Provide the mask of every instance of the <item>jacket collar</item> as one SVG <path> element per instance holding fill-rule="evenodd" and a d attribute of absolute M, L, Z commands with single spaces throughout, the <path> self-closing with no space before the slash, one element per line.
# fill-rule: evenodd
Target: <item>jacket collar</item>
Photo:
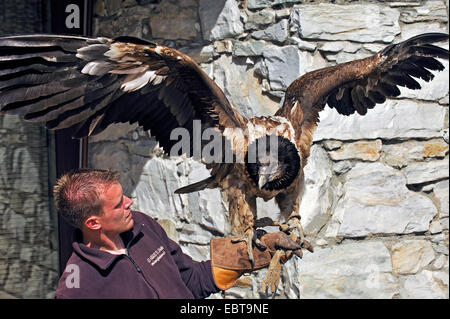
<path fill-rule="evenodd" d="M 73 249 L 76 254 L 94 264 L 101 269 L 105 270 L 111 266 L 117 258 L 122 258 L 122 255 L 115 255 L 101 250 L 97 248 L 88 247 L 83 243 L 83 239 L 81 231 L 77 229 L 75 235 L 75 240 L 72 245 Z M 121 234 L 120 234 L 127 249 L 140 237 L 142 230 L 143 224 L 139 224 L 135 222 L 135 225 L 129 230 Z"/>

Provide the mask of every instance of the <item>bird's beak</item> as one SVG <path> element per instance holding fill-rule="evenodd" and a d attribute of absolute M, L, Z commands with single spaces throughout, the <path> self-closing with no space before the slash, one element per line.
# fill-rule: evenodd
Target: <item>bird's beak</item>
<path fill-rule="evenodd" d="M 259 188 L 262 189 L 263 189 L 263 188 L 268 181 L 268 175 L 264 174 L 262 175 L 260 175 L 258 183 Z"/>
<path fill-rule="evenodd" d="M 259 169 L 259 176 L 258 185 L 260 189 L 264 189 L 263 188 L 267 183 L 271 181 L 273 177 L 275 172 L 276 172 L 278 167 L 277 162 L 273 161 L 272 161 L 264 165 L 262 165 Z"/>

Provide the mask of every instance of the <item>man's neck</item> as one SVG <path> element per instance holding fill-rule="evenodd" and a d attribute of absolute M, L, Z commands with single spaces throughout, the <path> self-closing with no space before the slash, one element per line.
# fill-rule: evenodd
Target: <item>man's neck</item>
<path fill-rule="evenodd" d="M 107 234 L 99 232 L 83 232 L 83 241 L 85 245 L 89 247 L 96 248 L 107 251 L 118 251 L 125 248 L 122 240 L 119 234 Z"/>

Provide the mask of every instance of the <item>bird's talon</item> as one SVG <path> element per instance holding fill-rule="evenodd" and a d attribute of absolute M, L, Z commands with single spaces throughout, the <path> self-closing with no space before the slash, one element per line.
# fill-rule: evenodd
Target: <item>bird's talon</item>
<path fill-rule="evenodd" d="M 302 248 L 306 249 L 311 252 L 314 252 L 314 249 L 312 245 L 309 241 L 305 240 L 303 240 L 300 244 Z"/>
<path fill-rule="evenodd" d="M 300 258 L 301 260 L 303 256 L 303 251 L 300 249 L 297 250 L 296 251 L 295 249 L 294 254 Z"/>
<path fill-rule="evenodd" d="M 236 238 L 232 238 L 231 241 L 233 243 L 238 243 L 243 241 L 247 241 L 246 240 L 244 236 L 243 236 Z"/>
<path fill-rule="evenodd" d="M 285 224 L 282 224 L 279 226 L 279 230 L 283 232 L 287 233 L 291 230 L 290 229 L 289 225 Z"/>
<path fill-rule="evenodd" d="M 298 215 L 296 215 L 289 217 L 288 222 L 279 226 L 280 231 L 284 232 L 290 236 L 292 240 L 296 241 L 302 248 L 295 251 L 294 250 L 294 254 L 301 258 L 303 257 L 303 253 L 302 249 L 305 249 L 311 252 L 315 251 L 314 250 L 312 245 L 309 241 L 305 240 L 304 235 L 303 229 L 300 222 L 300 218 Z M 296 235 L 293 230 L 297 229 L 299 236 Z"/>
<path fill-rule="evenodd" d="M 265 250 L 267 247 L 266 245 L 262 243 L 259 239 L 256 239 L 254 242 L 255 246 L 261 250 Z"/>

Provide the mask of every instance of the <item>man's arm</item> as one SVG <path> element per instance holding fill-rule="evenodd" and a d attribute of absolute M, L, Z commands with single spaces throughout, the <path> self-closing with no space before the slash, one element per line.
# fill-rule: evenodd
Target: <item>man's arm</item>
<path fill-rule="evenodd" d="M 210 294 L 219 292 L 220 290 L 216 285 L 214 281 L 210 260 L 199 262 L 195 261 L 189 256 L 184 253 L 179 245 L 168 237 L 165 231 L 159 223 L 152 218 L 148 216 L 155 226 L 155 230 L 160 236 L 160 237 L 169 249 L 170 254 L 178 268 L 183 281 L 196 299 L 205 298 L 209 296 Z"/>
<path fill-rule="evenodd" d="M 181 247 L 175 242 L 168 238 L 170 250 L 172 256 L 179 269 L 182 279 L 195 298 L 207 298 L 210 294 L 219 292 L 221 290 L 215 285 L 210 260 L 206 261 L 196 262 L 189 256 L 183 253 Z"/>

